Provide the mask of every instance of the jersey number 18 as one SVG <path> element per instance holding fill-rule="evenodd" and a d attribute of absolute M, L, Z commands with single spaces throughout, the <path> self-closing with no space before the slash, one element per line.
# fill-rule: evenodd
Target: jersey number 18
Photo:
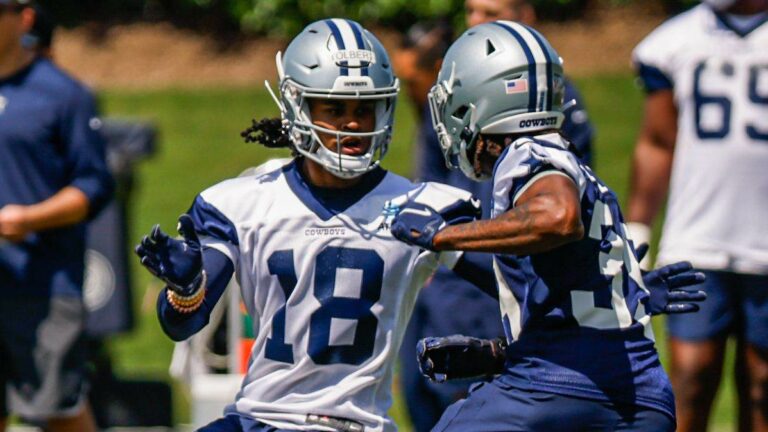
<path fill-rule="evenodd" d="M 373 306 L 380 298 L 382 286 L 384 266 L 383 259 L 374 250 L 336 247 L 326 247 L 316 256 L 313 294 L 321 305 L 310 317 L 309 345 L 307 351 L 308 355 L 318 365 L 341 364 L 359 365 L 371 357 L 373 353 L 378 320 L 371 310 Z M 285 337 L 287 302 L 297 284 L 293 249 L 275 251 L 267 261 L 270 274 L 277 276 L 280 285 L 285 295 L 286 303 L 275 313 L 272 323 L 272 336 L 266 341 L 265 358 L 286 363 L 293 363 L 293 345 L 286 342 Z M 334 289 L 337 271 L 341 268 L 362 270 L 362 284 L 359 298 L 341 297 L 334 296 Z M 331 326 L 333 318 L 357 321 L 353 344 L 330 346 Z"/>

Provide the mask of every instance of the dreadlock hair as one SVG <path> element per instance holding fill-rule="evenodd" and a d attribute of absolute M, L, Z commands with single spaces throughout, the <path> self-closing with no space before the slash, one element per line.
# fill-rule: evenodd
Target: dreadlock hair
<path fill-rule="evenodd" d="M 241 136 L 246 143 L 255 143 L 260 144 L 268 148 L 292 148 L 292 156 L 299 156 L 289 138 L 289 132 L 288 127 L 281 118 L 262 118 L 261 120 L 251 119 L 252 125 L 248 128 L 241 132 Z"/>
<path fill-rule="evenodd" d="M 470 161 L 473 165 L 476 174 L 480 176 L 483 172 L 483 166 L 493 166 L 505 148 L 509 146 L 518 139 L 525 136 L 531 136 L 531 133 L 518 133 L 516 134 L 488 134 L 479 136 L 476 141 L 474 150 L 473 157 Z M 568 137 L 563 134 L 561 130 L 551 129 L 550 130 L 538 131 L 533 134 L 538 135 L 549 133 L 557 133 L 563 137 L 569 143 L 568 151 L 574 153 L 578 159 L 582 159 L 582 155 Z"/>

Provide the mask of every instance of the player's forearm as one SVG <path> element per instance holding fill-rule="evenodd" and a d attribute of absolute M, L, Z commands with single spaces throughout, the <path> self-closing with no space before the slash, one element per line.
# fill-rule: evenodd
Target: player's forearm
<path fill-rule="evenodd" d="M 496 218 L 447 227 L 435 236 L 434 243 L 437 250 L 457 250 L 514 254 L 525 255 L 547 251 L 582 238 L 584 233 L 584 228 L 577 210 L 563 205 L 557 197 L 544 195 L 520 204 Z"/>
<path fill-rule="evenodd" d="M 668 191 L 673 155 L 673 150 L 650 142 L 651 138 L 645 138 L 638 142 L 634 155 L 630 191 L 627 210 L 627 222 L 639 222 L 650 226 L 663 205 Z"/>
<path fill-rule="evenodd" d="M 76 224 L 85 220 L 89 209 L 89 201 L 86 195 L 81 191 L 75 187 L 67 186 L 49 198 L 36 204 L 26 206 L 25 211 L 25 224 L 29 232 L 36 232 Z"/>
<path fill-rule="evenodd" d="M 30 235 L 36 232 L 72 225 L 80 222 L 85 219 L 88 213 L 89 203 L 87 196 L 81 191 L 74 187 L 66 187 L 53 196 L 37 204 L 27 205 L 9 204 L 0 208 L 0 238 L 7 239 L 14 242 L 20 242 L 28 239 Z"/>
<path fill-rule="evenodd" d="M 234 272 L 234 266 L 227 256 L 214 249 L 203 249 L 203 266 L 207 275 L 205 298 L 201 306 L 193 312 L 187 313 L 178 312 L 169 302 L 167 296 L 167 288 L 161 291 L 158 297 L 157 308 L 158 317 L 163 330 L 173 341 L 182 341 L 192 336 L 208 324 L 210 314 L 224 292 Z"/>
<path fill-rule="evenodd" d="M 677 132 L 677 111 L 673 92 L 668 89 L 649 93 L 645 99 L 643 125 L 634 152 L 629 201 L 626 214 L 628 222 L 638 222 L 650 226 L 660 210 L 666 197 L 668 188 Z"/>
<path fill-rule="evenodd" d="M 493 255 L 488 253 L 465 252 L 452 269 L 455 274 L 464 279 L 470 282 L 483 292 L 495 299 L 498 299 L 498 291 L 496 285 L 496 279 L 493 267 Z"/>

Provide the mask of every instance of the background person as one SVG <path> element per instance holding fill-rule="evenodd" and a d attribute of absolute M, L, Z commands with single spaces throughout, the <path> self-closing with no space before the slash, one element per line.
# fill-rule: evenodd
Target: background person
<path fill-rule="evenodd" d="M 85 319 L 82 291 L 84 272 L 85 230 L 84 221 L 95 216 L 109 201 L 113 186 L 104 158 L 104 149 L 93 99 L 87 90 L 52 64 L 26 48 L 23 43 L 35 20 L 35 13 L 30 1 L 0 0 L 0 291 L 4 298 L 0 305 L 0 430 L 5 429 L 7 410 L 28 419 L 44 422 L 51 431 L 92 431 L 96 429 L 84 395 L 87 390 L 83 330 Z"/>
<path fill-rule="evenodd" d="M 727 338 L 736 335 L 736 376 L 740 430 L 768 430 L 768 204 L 768 173 L 768 49 L 768 0 L 705 0 L 698 6 L 663 23 L 635 48 L 633 59 L 646 91 L 643 125 L 635 147 L 627 216 L 634 240 L 647 243 L 652 223 L 669 195 L 657 264 L 661 265 L 686 259 L 708 275 L 703 289 L 709 294 L 699 313 L 682 316 L 670 316 L 667 320 L 671 358 L 670 376 L 675 389 L 679 431 L 705 431 L 721 377 Z"/>

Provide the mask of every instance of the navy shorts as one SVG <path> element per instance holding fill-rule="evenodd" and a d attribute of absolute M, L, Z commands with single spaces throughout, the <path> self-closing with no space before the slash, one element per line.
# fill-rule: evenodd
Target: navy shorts
<path fill-rule="evenodd" d="M 21 298 L 5 297 L 0 303 L 0 404 L 0 414 L 5 414 L 9 411 L 27 419 L 43 421 L 50 418 L 71 416 L 78 414 L 85 399 L 87 355 L 83 331 L 85 322 L 85 307 L 80 297 L 39 297 Z"/>
<path fill-rule="evenodd" d="M 593 432 L 604 431 L 670 432 L 675 430 L 675 421 L 667 415 L 659 411 L 637 406 L 617 406 L 609 403 L 543 392 L 521 390 L 494 381 L 476 385 L 467 398 L 452 405 L 445 412 L 433 431 L 474 432 L 506 431 L 510 432 L 523 431 Z"/>
<path fill-rule="evenodd" d="M 718 271 L 704 271 L 707 277 L 706 282 L 698 287 L 707 292 L 707 299 L 701 303 L 701 310 L 696 313 L 672 315 L 667 316 L 667 326 L 669 335 L 681 340 L 692 342 L 709 340 L 731 334 L 743 336 L 747 342 L 761 348 L 768 349 L 768 275 L 752 275 Z"/>

